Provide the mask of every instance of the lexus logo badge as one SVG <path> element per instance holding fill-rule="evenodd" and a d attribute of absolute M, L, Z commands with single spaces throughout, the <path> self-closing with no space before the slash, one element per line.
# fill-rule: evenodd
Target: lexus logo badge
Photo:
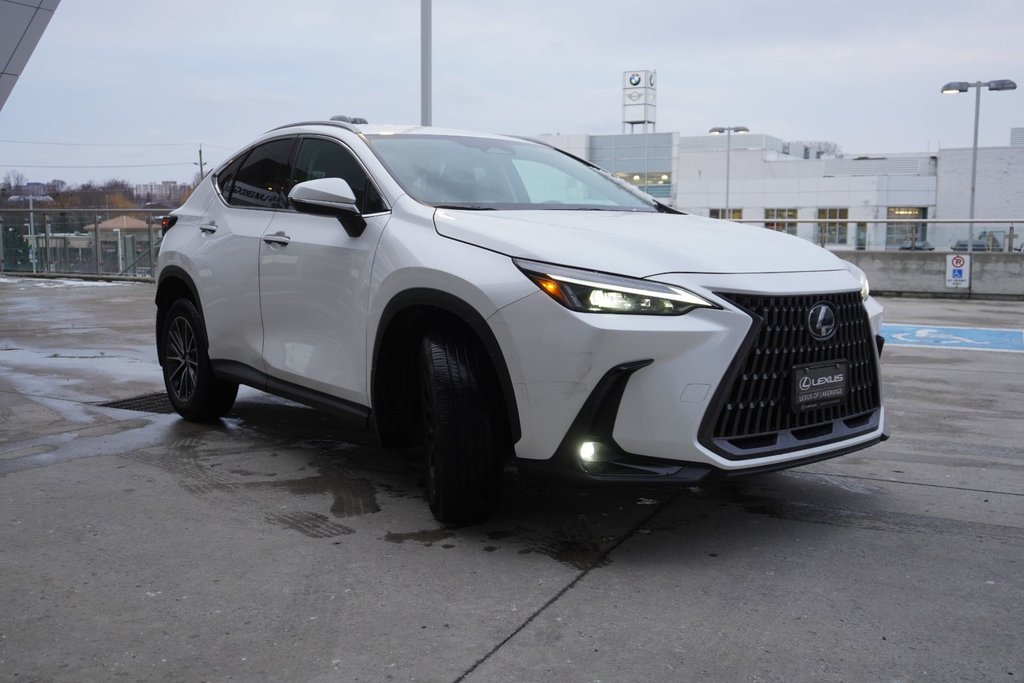
<path fill-rule="evenodd" d="M 836 314 L 834 309 L 830 303 L 822 302 L 814 305 L 810 310 L 807 320 L 808 329 L 813 338 L 820 341 L 826 341 L 834 335 L 836 328 Z"/>

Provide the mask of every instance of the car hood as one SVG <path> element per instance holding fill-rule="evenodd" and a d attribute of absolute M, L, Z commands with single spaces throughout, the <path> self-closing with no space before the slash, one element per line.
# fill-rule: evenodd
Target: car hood
<path fill-rule="evenodd" d="M 758 227 L 689 215 L 608 211 L 562 211 L 558 210 L 486 211 L 437 209 L 434 221 L 438 234 L 510 256 L 637 277 L 647 277 L 664 273 L 770 273 L 839 270 L 845 269 L 843 262 L 831 253 L 803 239 Z"/>

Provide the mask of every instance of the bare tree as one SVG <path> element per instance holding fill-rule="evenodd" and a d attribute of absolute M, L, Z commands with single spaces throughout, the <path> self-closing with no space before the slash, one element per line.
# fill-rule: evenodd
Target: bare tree
<path fill-rule="evenodd" d="M 15 169 L 13 169 L 8 171 L 4 174 L 3 185 L 11 194 L 20 194 L 24 188 L 27 179 L 21 172 Z"/>

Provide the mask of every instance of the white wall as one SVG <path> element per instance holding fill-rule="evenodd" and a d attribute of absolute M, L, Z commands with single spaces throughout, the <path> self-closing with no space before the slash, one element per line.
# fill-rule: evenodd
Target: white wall
<path fill-rule="evenodd" d="M 888 207 L 924 207 L 932 215 L 936 201 L 936 181 L 932 159 L 927 155 L 905 155 L 891 159 L 841 160 L 851 162 L 837 166 L 834 160 L 803 160 L 763 150 L 733 150 L 730 155 L 729 206 L 743 209 L 743 219 L 763 219 L 765 208 L 797 208 L 799 220 L 816 221 L 798 224 L 798 234 L 808 239 L 816 239 L 818 208 L 847 208 L 849 219 L 867 222 L 866 248 L 884 249 L 887 211 Z M 681 152 L 674 180 L 674 205 L 682 210 L 701 215 L 708 215 L 709 209 L 725 207 L 725 153 L 718 151 Z M 903 171 L 905 175 L 883 175 L 867 174 L 887 166 Z M 849 226 L 846 246 L 856 247 L 856 227 Z M 847 174 L 825 175 L 829 170 Z"/>
<path fill-rule="evenodd" d="M 1006 219 L 1024 218 L 1024 147 L 978 148 L 975 214 L 977 218 Z M 968 148 L 940 150 L 938 166 L 938 197 L 934 217 L 946 219 L 967 218 L 969 214 L 971 163 L 972 150 Z M 934 226 L 929 240 L 939 248 L 947 247 L 957 240 L 967 238 L 968 231 L 966 225 Z M 1007 224 L 989 226 L 977 224 L 974 229 L 975 235 L 986 229 L 1001 236 L 1007 229 Z M 1017 224 L 1014 230 L 1022 234 L 1024 226 Z"/>
<path fill-rule="evenodd" d="M 818 208 L 847 208 L 849 219 L 867 223 L 866 245 L 869 250 L 885 248 L 887 210 L 891 207 L 926 208 L 928 218 L 966 218 L 970 186 L 970 149 L 945 149 L 937 153 L 849 155 L 841 158 L 806 159 L 781 153 L 779 139 L 760 134 L 732 136 L 733 146 L 729 155 L 729 207 L 743 209 L 744 219 L 763 220 L 764 208 L 798 208 L 798 219 L 816 222 Z M 725 208 L 726 155 L 723 135 L 674 138 L 671 205 L 698 215 L 708 215 L 711 208 Z M 1024 146 L 979 149 L 976 216 L 997 219 L 1024 219 Z M 956 241 L 967 237 L 966 224 L 927 226 L 928 240 L 939 249 L 947 249 Z M 551 143 L 587 159 L 589 135 L 554 135 L 542 137 Z M 798 226 L 799 235 L 813 239 L 817 225 L 809 223 Z M 856 226 L 849 227 L 847 247 L 856 247 Z M 991 226 L 997 235 L 1006 231 L 1006 224 Z M 1024 226 L 1016 225 L 1017 234 L 1024 232 Z"/>

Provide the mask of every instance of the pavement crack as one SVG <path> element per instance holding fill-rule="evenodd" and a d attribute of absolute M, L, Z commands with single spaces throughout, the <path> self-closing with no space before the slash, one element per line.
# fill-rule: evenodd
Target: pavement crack
<path fill-rule="evenodd" d="M 499 651 L 548 609 L 576 586 L 593 571 L 605 565 L 609 555 L 634 536 L 657 516 L 676 501 L 682 492 L 676 491 L 625 533 L 614 543 L 607 548 L 588 566 L 583 569 L 567 584 L 559 590 L 526 618 L 523 622 L 460 675 L 453 683 L 458 683 L 463 681 Z"/>
<path fill-rule="evenodd" d="M 852 475 L 843 475 L 839 474 L 818 472 L 807 470 L 805 473 L 814 475 L 876 482 L 933 488 L 944 490 L 950 490 L 1020 497 L 1024 497 L 1024 493 L 965 487 L 909 481 Z"/>

